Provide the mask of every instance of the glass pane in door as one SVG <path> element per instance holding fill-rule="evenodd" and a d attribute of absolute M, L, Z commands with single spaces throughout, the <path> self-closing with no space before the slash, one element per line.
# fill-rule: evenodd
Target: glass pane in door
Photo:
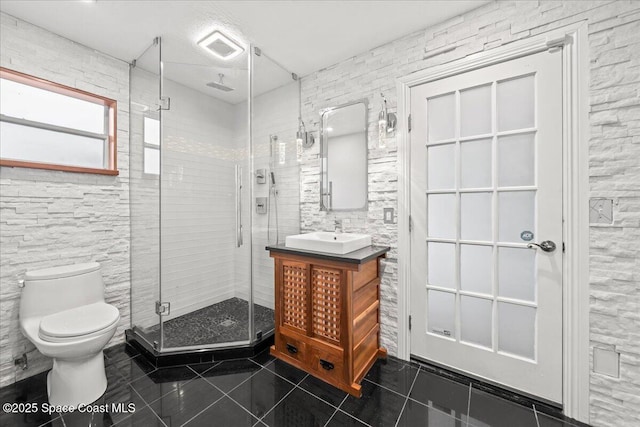
<path fill-rule="evenodd" d="M 430 285 L 455 289 L 455 249 L 455 244 L 434 242 L 428 242 L 428 282 Z"/>
<path fill-rule="evenodd" d="M 455 144 L 445 144 L 441 145 L 433 146 L 427 148 L 427 152 L 428 188 L 431 190 L 446 189 L 451 189 L 455 188 Z"/>
<path fill-rule="evenodd" d="M 533 302 L 536 300 L 536 281 L 535 273 L 536 269 L 535 262 L 535 252 L 529 249 L 521 248 L 501 247 L 498 251 L 498 293 L 500 297 L 513 298 Z"/>
<path fill-rule="evenodd" d="M 491 109 L 492 105 L 491 85 L 489 84 L 460 91 L 460 136 L 465 137 L 491 133 L 492 125 L 491 121 L 492 115 Z"/>
<path fill-rule="evenodd" d="M 466 240 L 491 241 L 492 237 L 492 193 L 463 193 L 460 197 L 460 227 L 461 231 L 460 233 L 461 239 Z"/>
<path fill-rule="evenodd" d="M 513 354 L 531 359 L 535 359 L 535 321 L 536 311 L 535 307 L 506 303 L 500 302 L 498 305 L 498 334 L 499 350 L 505 352 Z"/>
<path fill-rule="evenodd" d="M 535 169 L 535 133 L 525 133 L 498 137 L 498 183 L 501 187 L 522 186 L 528 186 L 535 185 L 534 177 Z"/>
<path fill-rule="evenodd" d="M 455 194 L 432 194 L 427 197 L 428 227 L 428 233 L 429 237 L 448 238 L 456 238 L 456 198 Z"/>
<path fill-rule="evenodd" d="M 504 242 L 525 242 L 522 232 L 532 232 L 535 238 L 535 191 L 509 191 L 498 193 L 499 237 L 499 241 Z"/>
<path fill-rule="evenodd" d="M 475 344 L 492 349 L 492 319 L 493 301 L 490 299 L 479 298 L 468 296 L 461 296 L 460 308 L 461 316 L 461 341 Z"/>
<path fill-rule="evenodd" d="M 441 96 L 429 99 L 427 103 L 427 117 L 428 139 L 431 143 L 454 138 L 455 134 L 455 94 L 447 94 Z"/>
<path fill-rule="evenodd" d="M 492 183 L 492 139 L 481 139 L 462 142 L 460 146 L 461 151 L 460 156 L 461 180 L 461 188 L 482 188 L 491 187 Z"/>
<path fill-rule="evenodd" d="M 534 117 L 535 113 L 535 83 L 533 74 L 504 81 L 498 82 L 497 87 L 497 123 L 498 131 L 506 131 L 533 127 L 535 123 Z"/>
<path fill-rule="evenodd" d="M 428 307 L 427 330 L 432 333 L 452 338 L 455 337 L 455 293 L 444 292 L 433 290 L 429 290 L 428 295 Z"/>
<path fill-rule="evenodd" d="M 478 245 L 460 244 L 460 290 L 478 293 L 488 294 L 492 294 L 492 283 L 493 247 L 486 245 Z"/>

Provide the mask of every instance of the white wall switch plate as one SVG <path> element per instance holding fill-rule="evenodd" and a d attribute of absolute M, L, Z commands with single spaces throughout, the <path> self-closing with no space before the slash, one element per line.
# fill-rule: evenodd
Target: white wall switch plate
<path fill-rule="evenodd" d="M 619 378 L 619 360 L 620 354 L 613 350 L 605 349 L 596 347 L 593 351 L 593 372 L 610 376 L 615 378 Z"/>
<path fill-rule="evenodd" d="M 613 199 L 592 198 L 589 202 L 589 218 L 591 224 L 613 224 Z"/>
<path fill-rule="evenodd" d="M 389 224 L 393 224 L 394 222 L 394 208 L 384 208 L 383 211 L 383 217 L 384 223 Z"/>

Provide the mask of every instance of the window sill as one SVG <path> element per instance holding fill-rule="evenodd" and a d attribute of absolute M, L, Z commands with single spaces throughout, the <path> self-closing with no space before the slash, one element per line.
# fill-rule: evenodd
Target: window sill
<path fill-rule="evenodd" d="M 69 172 L 83 173 L 105 175 L 115 176 L 119 175 L 119 170 L 103 169 L 89 168 L 73 166 L 58 165 L 54 164 L 38 163 L 20 161 L 10 160 L 0 160 L 0 166 L 40 169 Z"/>

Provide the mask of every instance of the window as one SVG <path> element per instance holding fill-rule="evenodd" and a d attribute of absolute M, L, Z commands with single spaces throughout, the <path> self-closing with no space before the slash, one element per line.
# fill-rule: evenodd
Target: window
<path fill-rule="evenodd" d="M 112 175 L 117 175 L 116 116 L 116 101 L 96 95 L 0 67 L 0 166 L 24 167 Z"/>
<path fill-rule="evenodd" d="M 145 174 L 155 175 L 159 175 L 160 171 L 160 121 L 150 117 L 144 117 L 143 126 L 143 139 L 144 143 L 143 168 Z"/>

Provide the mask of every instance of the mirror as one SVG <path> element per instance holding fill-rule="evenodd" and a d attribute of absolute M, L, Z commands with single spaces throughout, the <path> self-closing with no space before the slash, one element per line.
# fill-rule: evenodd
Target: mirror
<path fill-rule="evenodd" d="M 326 109 L 321 112 L 320 150 L 321 156 L 320 210 L 335 211 L 366 210 L 368 206 L 367 147 L 368 143 L 367 132 L 367 100 L 363 100 Z"/>

